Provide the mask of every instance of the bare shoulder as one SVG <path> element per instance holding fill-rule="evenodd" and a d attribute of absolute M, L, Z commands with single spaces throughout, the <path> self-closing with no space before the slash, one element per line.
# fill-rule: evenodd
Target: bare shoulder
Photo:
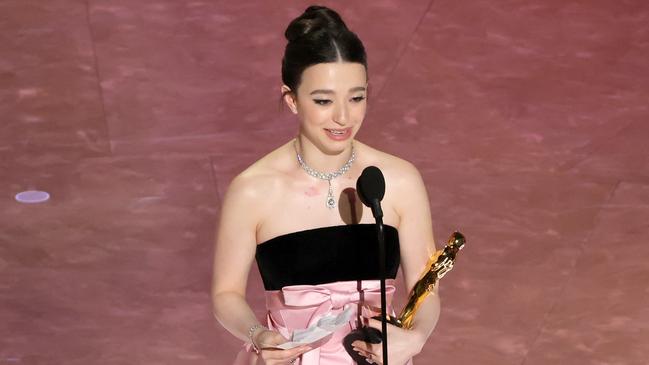
<path fill-rule="evenodd" d="M 283 193 L 286 182 L 286 171 L 288 171 L 285 148 L 286 149 L 288 145 L 284 145 L 264 156 L 238 174 L 231 182 L 226 193 L 226 205 L 228 200 L 247 206 L 255 206 L 254 210 L 249 213 L 259 213 L 264 207 L 265 202 L 272 201 L 274 196 L 278 196 Z"/>
<path fill-rule="evenodd" d="M 386 179 L 386 183 L 389 182 L 387 186 L 392 185 L 396 187 L 422 183 L 421 175 L 415 165 L 404 159 L 396 156 L 376 149 L 365 144 L 357 143 L 359 146 L 359 155 L 365 155 L 364 164 L 377 166 L 381 169 Z"/>
<path fill-rule="evenodd" d="M 409 217 L 415 215 L 428 216 L 428 205 L 429 203 L 427 191 L 422 177 L 415 165 L 408 161 L 401 158 L 365 145 L 359 145 L 359 156 L 363 153 L 364 159 L 363 164 L 367 166 L 372 165 L 377 166 L 383 173 L 386 183 L 385 200 L 385 207 L 391 207 L 398 217 L 398 221 L 402 222 Z"/>

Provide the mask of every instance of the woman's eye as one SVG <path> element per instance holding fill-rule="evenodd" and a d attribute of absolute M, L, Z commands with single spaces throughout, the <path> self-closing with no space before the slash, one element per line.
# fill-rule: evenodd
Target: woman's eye
<path fill-rule="evenodd" d="M 358 97 L 354 97 L 353 96 L 352 101 L 358 103 L 363 101 L 364 99 L 365 101 L 365 96 L 356 96 Z"/>
<path fill-rule="evenodd" d="M 331 103 L 331 100 L 325 99 L 314 99 L 314 102 L 319 105 L 327 105 Z"/>

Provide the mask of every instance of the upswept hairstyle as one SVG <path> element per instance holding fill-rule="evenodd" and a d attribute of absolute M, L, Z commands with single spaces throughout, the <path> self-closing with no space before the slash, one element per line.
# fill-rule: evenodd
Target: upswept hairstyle
<path fill-rule="evenodd" d="M 361 63 L 367 72 L 367 61 L 365 49 L 361 41 L 356 34 L 349 30 L 339 15 L 333 10 L 323 6 L 311 6 L 289 24 L 285 32 L 285 36 L 288 41 L 282 62 L 282 81 L 295 93 L 301 81 L 302 72 L 308 67 L 318 63 L 345 62 Z"/>

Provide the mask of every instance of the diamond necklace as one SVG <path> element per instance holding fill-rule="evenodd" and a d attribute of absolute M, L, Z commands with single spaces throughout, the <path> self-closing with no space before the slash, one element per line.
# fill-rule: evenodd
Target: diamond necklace
<path fill-rule="evenodd" d="M 353 145 L 351 147 L 351 155 L 347 162 L 338 170 L 330 173 L 324 173 L 316 170 L 307 165 L 298 151 L 297 146 L 297 139 L 294 143 L 294 147 L 296 152 L 297 158 L 299 164 L 306 173 L 313 177 L 324 180 L 327 180 L 328 184 L 328 192 L 327 196 L 326 203 L 327 208 L 332 209 L 336 207 L 336 204 L 331 183 L 331 180 L 346 173 L 350 169 L 352 164 L 355 159 L 355 153 Z"/>

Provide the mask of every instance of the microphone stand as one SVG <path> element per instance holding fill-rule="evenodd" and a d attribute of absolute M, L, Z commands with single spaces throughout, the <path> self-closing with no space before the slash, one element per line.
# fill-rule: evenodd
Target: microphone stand
<path fill-rule="evenodd" d="M 381 327 L 382 345 L 383 365 L 388 365 L 388 349 L 387 326 L 387 313 L 386 285 L 385 281 L 386 275 L 386 260 L 385 237 L 383 219 L 383 213 L 380 205 L 380 201 L 374 199 L 372 206 L 372 211 L 376 221 L 376 226 L 379 250 L 379 267 L 380 289 L 381 313 Z"/>
<path fill-rule="evenodd" d="M 387 306 L 386 301 L 386 285 L 385 281 L 386 273 L 385 274 L 386 268 L 385 240 L 384 227 L 382 217 L 377 217 L 376 220 L 377 233 L 378 237 L 379 255 L 380 298 L 381 304 L 381 322 L 382 340 L 383 348 L 382 346 L 383 364 L 388 365 L 388 350 L 387 343 L 388 345 L 387 332 L 387 319 L 386 310 Z"/>
<path fill-rule="evenodd" d="M 343 338 L 343 346 L 352 359 L 358 364 L 362 364 L 366 362 L 366 358 L 355 352 L 353 343 L 358 340 L 373 344 L 382 343 L 383 365 L 388 365 L 387 315 L 386 284 L 385 285 L 386 273 L 386 259 L 385 238 L 383 220 L 383 214 L 380 203 L 384 196 L 385 192 L 385 181 L 380 169 L 374 166 L 368 166 L 363 171 L 357 181 L 357 192 L 359 197 L 364 205 L 370 208 L 376 221 L 376 227 L 379 249 L 379 263 L 378 271 L 380 283 L 381 313 L 381 331 L 372 327 L 359 324 L 359 328 L 352 331 Z"/>

